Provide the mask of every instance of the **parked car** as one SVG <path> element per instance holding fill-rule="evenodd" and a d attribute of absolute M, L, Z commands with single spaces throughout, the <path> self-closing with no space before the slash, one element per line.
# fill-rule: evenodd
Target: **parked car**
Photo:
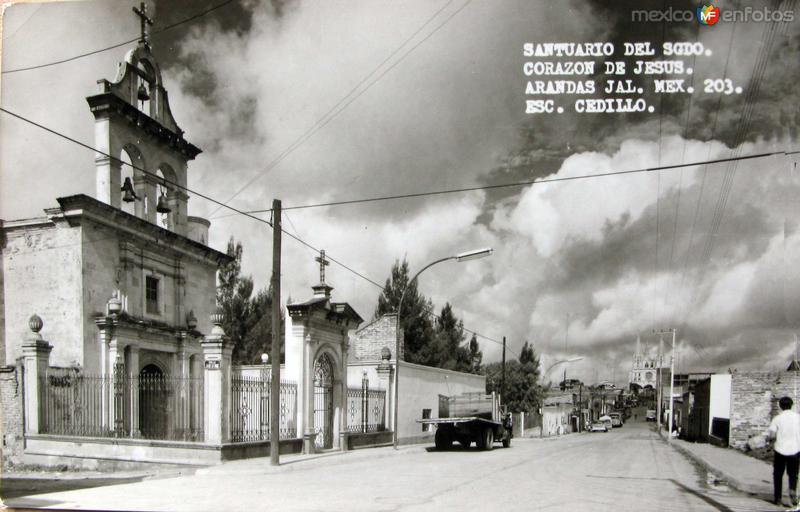
<path fill-rule="evenodd" d="M 604 415 L 599 418 L 598 417 L 598 421 L 604 423 L 609 431 L 613 428 L 612 418 L 608 415 Z"/>
<path fill-rule="evenodd" d="M 655 422 L 657 418 L 657 414 L 655 409 L 648 409 L 646 412 L 646 421 L 650 422 L 651 421 Z"/>
<path fill-rule="evenodd" d="M 608 432 L 609 429 L 606 423 L 598 421 L 591 424 L 590 432 Z"/>
<path fill-rule="evenodd" d="M 622 413 L 620 412 L 613 412 L 609 414 L 611 421 L 612 427 L 621 427 L 623 426 L 623 422 Z"/>

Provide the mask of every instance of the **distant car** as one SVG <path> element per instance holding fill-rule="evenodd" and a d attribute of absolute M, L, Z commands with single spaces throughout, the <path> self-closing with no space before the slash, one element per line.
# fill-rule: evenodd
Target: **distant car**
<path fill-rule="evenodd" d="M 612 418 L 608 415 L 604 415 L 599 418 L 598 417 L 598 421 L 604 423 L 609 431 L 613 428 Z"/>
<path fill-rule="evenodd" d="M 650 422 L 651 421 L 655 422 L 656 420 L 656 410 L 652 409 L 648 409 L 646 413 L 646 421 Z"/>
<path fill-rule="evenodd" d="M 621 427 L 623 426 L 623 422 L 622 413 L 620 412 L 613 412 L 609 414 L 611 421 L 612 427 Z"/>
<path fill-rule="evenodd" d="M 593 432 L 608 432 L 609 428 L 605 422 L 598 422 L 591 423 L 591 427 L 590 431 Z"/>

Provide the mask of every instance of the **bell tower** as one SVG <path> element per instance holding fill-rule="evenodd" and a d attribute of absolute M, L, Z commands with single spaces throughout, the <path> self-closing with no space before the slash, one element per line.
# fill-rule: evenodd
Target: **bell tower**
<path fill-rule="evenodd" d="M 95 155 L 96 179 L 96 199 L 121 209 L 127 204 L 133 206 L 131 214 L 184 236 L 188 235 L 187 218 L 187 203 L 189 197 L 186 193 L 188 161 L 192 160 L 202 151 L 185 139 L 170 110 L 167 92 L 163 87 L 160 69 L 152 53 L 149 40 L 149 27 L 154 22 L 147 15 L 147 4 L 143 2 L 132 10 L 140 18 L 141 36 L 136 47 L 127 52 L 124 61 L 119 64 L 116 76 L 113 81 L 98 79 L 98 92 L 86 98 L 95 119 L 95 145 L 100 152 Z"/>

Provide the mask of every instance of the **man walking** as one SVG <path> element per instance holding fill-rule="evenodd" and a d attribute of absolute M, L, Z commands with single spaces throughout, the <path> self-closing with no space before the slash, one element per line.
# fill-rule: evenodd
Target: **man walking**
<path fill-rule="evenodd" d="M 784 396 L 779 401 L 780 413 L 771 420 L 767 433 L 770 437 L 775 439 L 774 450 L 773 482 L 774 486 L 774 501 L 775 505 L 781 505 L 783 474 L 785 470 L 788 474 L 791 505 L 796 508 L 798 504 L 796 492 L 798 477 L 798 465 L 800 454 L 800 415 L 792 410 L 793 402 L 791 398 Z"/>

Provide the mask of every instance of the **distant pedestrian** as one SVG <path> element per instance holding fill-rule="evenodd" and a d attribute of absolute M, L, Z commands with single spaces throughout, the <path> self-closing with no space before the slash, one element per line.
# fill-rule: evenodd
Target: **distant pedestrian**
<path fill-rule="evenodd" d="M 796 492 L 798 477 L 798 465 L 800 454 L 800 415 L 792 410 L 793 402 L 791 398 L 784 396 L 779 401 L 780 413 L 772 419 L 767 431 L 768 436 L 775 439 L 774 450 L 773 482 L 774 486 L 774 504 L 781 505 L 782 497 L 782 486 L 784 470 L 788 473 L 789 485 L 789 493 L 791 501 L 791 506 L 796 507 L 798 504 Z"/>

